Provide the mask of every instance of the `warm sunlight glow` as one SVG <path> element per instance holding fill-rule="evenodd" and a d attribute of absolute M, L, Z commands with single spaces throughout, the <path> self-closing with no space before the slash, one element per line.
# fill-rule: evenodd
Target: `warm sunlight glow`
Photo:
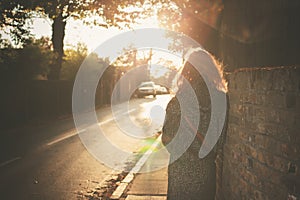
<path fill-rule="evenodd" d="M 65 43 L 65 48 L 75 47 L 78 43 L 82 43 L 86 44 L 90 52 L 95 49 L 95 48 L 108 39 L 122 32 L 134 29 L 147 28 L 159 28 L 159 22 L 155 11 L 153 15 L 146 18 L 141 19 L 137 19 L 135 24 L 132 24 L 130 28 L 126 27 L 123 27 L 123 31 L 115 27 L 106 28 L 95 25 L 88 25 L 84 24 L 82 20 L 75 20 L 71 18 L 69 19 L 66 27 L 66 31 L 64 43 Z M 30 26 L 34 35 L 39 38 L 43 36 L 51 37 L 51 19 L 46 19 L 38 18 L 34 19 L 32 25 Z M 129 12 L 140 11 L 145 8 L 139 7 L 135 7 L 131 6 L 123 9 L 124 11 Z M 91 18 L 88 19 L 90 22 Z"/>
<path fill-rule="evenodd" d="M 64 42 L 64 49 L 76 48 L 79 42 L 87 46 L 89 52 L 93 52 L 102 44 L 115 36 L 127 31 L 148 28 L 160 28 L 161 24 L 158 17 L 158 12 L 160 8 L 151 8 L 153 11 L 148 13 L 149 17 L 143 17 L 135 19 L 135 23 L 130 25 L 129 27 L 125 26 L 120 29 L 116 27 L 110 27 L 108 28 L 97 25 L 84 23 L 84 20 L 76 20 L 71 18 L 67 21 Z M 161 34 L 148 36 L 142 35 L 144 36 L 131 37 L 129 42 L 134 46 L 147 38 L 150 38 L 155 41 L 164 46 L 164 50 L 152 49 L 138 49 L 138 56 L 144 56 L 151 50 L 153 54 L 150 61 L 148 63 L 149 72 L 153 78 L 158 78 L 163 77 L 170 72 L 170 69 L 177 70 L 183 65 L 181 55 L 174 55 L 174 53 L 165 51 L 170 47 L 172 40 L 166 37 L 165 33 L 163 30 Z M 31 27 L 33 34 L 35 34 L 37 38 L 44 36 L 52 38 L 51 27 L 52 21 L 49 19 L 37 18 L 33 20 Z M 105 51 L 102 53 L 98 53 L 100 57 L 109 57 L 113 63 L 115 59 L 125 53 L 123 49 L 117 49 L 118 55 L 112 55 Z M 142 7 L 129 6 L 131 7 L 122 8 L 122 10 L 129 13 L 140 12 L 144 9 L 149 9 L 150 5 L 146 5 Z M 94 17 L 89 17 L 86 21 L 92 21 L 97 18 L 96 16 Z M 138 63 L 135 67 L 139 67 Z"/>

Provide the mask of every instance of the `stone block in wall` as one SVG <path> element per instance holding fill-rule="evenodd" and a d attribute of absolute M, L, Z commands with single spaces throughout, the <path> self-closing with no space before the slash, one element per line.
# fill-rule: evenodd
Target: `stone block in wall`
<path fill-rule="evenodd" d="M 291 145 L 288 143 L 281 143 L 280 146 L 280 150 L 282 154 L 282 155 L 288 159 L 292 159 L 296 157 L 298 156 L 296 155 L 298 155 L 300 151 L 299 152 L 300 148 L 300 144 L 299 146 L 295 145 Z"/>
<path fill-rule="evenodd" d="M 279 122 L 280 123 L 261 122 L 257 122 L 255 127 L 254 128 L 255 133 L 269 136 L 274 138 L 277 140 L 284 142 L 291 142 L 291 133 L 294 137 L 295 135 L 294 131 L 292 131 L 290 127 L 285 126 L 287 125 L 283 125 Z"/>
<path fill-rule="evenodd" d="M 298 110 L 299 112 L 300 108 L 300 96 L 299 94 L 296 98 L 296 110 Z M 299 85 L 299 92 L 300 90 L 300 83 Z M 300 118 L 300 117 L 298 118 L 299 120 Z"/>
<path fill-rule="evenodd" d="M 273 74 L 273 82 L 272 80 L 273 85 L 272 89 L 276 91 L 286 92 L 293 91 L 297 91 L 299 84 L 300 70 L 296 70 L 292 72 L 290 71 L 284 70 L 284 67 L 283 69 L 274 71 Z M 288 79 L 285 78 L 288 77 Z"/>
<path fill-rule="evenodd" d="M 231 114 L 228 118 L 228 121 L 233 124 L 239 124 L 243 123 L 243 121 L 242 117 L 238 116 L 236 116 L 232 114 L 232 116 Z"/>
<path fill-rule="evenodd" d="M 282 181 L 283 175 L 283 174 L 278 171 L 275 170 L 258 161 L 254 160 L 253 163 L 253 172 L 251 173 L 254 173 L 258 176 L 261 181 L 261 182 L 252 184 L 255 186 L 266 193 L 268 196 L 273 197 L 277 195 L 279 195 L 278 192 L 278 188 L 281 188 L 280 193 L 283 193 L 287 191 L 286 187 L 285 189 Z M 285 194 L 286 196 L 288 195 L 286 194 Z M 276 190 L 274 189 L 277 188 Z"/>
<path fill-rule="evenodd" d="M 291 109 L 295 109 L 296 107 L 296 100 L 297 100 L 296 96 L 297 98 L 296 94 L 291 93 L 287 93 L 289 94 L 286 94 L 285 99 L 285 104 L 286 108 Z"/>
<path fill-rule="evenodd" d="M 260 105 L 262 105 L 264 101 L 264 100 L 263 96 L 256 93 L 252 90 L 247 93 L 243 93 L 239 95 L 241 95 L 241 97 L 240 101 L 244 103 L 243 104 Z"/>
<path fill-rule="evenodd" d="M 263 93 L 267 92 L 265 91 L 270 91 L 272 88 L 272 73 L 269 73 L 269 70 L 262 70 L 258 69 L 258 71 L 248 71 L 245 75 L 252 77 L 253 83 L 253 88 L 258 94 Z"/>
<path fill-rule="evenodd" d="M 257 151 L 257 154 L 255 158 L 260 162 L 271 168 L 275 170 L 277 170 L 283 173 L 287 173 L 288 172 L 288 168 L 289 160 L 282 157 L 280 157 L 269 152 L 264 150 L 260 150 L 262 151 Z"/>
<path fill-rule="evenodd" d="M 275 92 L 276 91 L 269 90 L 267 92 L 266 90 L 264 101 L 264 106 L 267 107 L 286 108 L 286 96 L 284 94 Z"/>
<path fill-rule="evenodd" d="M 266 116 L 266 122 L 270 122 L 270 123 L 274 122 L 275 123 L 279 123 L 281 118 L 281 111 L 272 109 L 266 109 L 266 113 L 265 118 Z"/>

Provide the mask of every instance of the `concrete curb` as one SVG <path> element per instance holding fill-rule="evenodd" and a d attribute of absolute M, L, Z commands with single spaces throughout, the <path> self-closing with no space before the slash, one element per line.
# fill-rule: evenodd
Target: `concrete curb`
<path fill-rule="evenodd" d="M 116 189 L 113 193 L 110 199 L 115 200 L 116 200 L 120 199 L 125 192 L 129 185 L 133 180 L 135 176 L 135 174 L 139 172 L 142 167 L 146 162 L 149 157 L 153 152 L 153 148 L 154 150 L 159 144 L 161 139 L 161 135 L 160 135 L 151 146 L 147 151 L 139 160 L 136 164 L 130 171 L 127 175 L 121 182 L 121 183 Z"/>

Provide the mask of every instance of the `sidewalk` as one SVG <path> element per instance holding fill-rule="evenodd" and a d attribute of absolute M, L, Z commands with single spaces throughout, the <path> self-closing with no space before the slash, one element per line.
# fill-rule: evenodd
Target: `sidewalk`
<path fill-rule="evenodd" d="M 167 195 L 168 177 L 168 168 L 167 168 L 169 160 L 169 154 L 164 148 L 159 156 L 154 156 L 151 154 L 141 169 L 139 173 L 135 174 L 135 177 L 132 182 L 129 186 L 126 193 L 126 200 L 166 200 Z M 154 166 L 160 169 L 159 170 L 153 171 Z M 158 149 L 162 148 L 162 144 L 160 142 Z M 151 172 L 146 172 L 150 170 L 152 168 Z"/>
<path fill-rule="evenodd" d="M 166 200 L 167 190 L 167 168 L 154 172 L 137 174 L 134 180 L 127 193 L 127 197 L 126 200 Z"/>

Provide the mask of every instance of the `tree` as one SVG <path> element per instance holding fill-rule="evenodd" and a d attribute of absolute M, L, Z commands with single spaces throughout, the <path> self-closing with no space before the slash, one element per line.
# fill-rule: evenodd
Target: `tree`
<path fill-rule="evenodd" d="M 23 48 L 14 48 L 8 43 L 6 47 L 0 49 L 0 69 L 1 81 L 15 81 L 22 80 L 43 79 L 47 79 L 47 75 L 54 59 L 54 55 L 49 44 L 49 39 L 45 38 L 40 39 L 36 40 L 33 39 L 29 40 L 25 43 Z"/>
<path fill-rule="evenodd" d="M 19 14 L 21 19 L 17 26 L 23 28 L 24 23 L 23 19 L 30 18 L 33 13 L 37 14 L 38 13 L 51 19 L 52 21 L 52 38 L 53 50 L 57 56 L 56 63 L 52 66 L 50 75 L 49 76 L 50 79 L 59 79 L 61 67 L 63 62 L 64 50 L 64 42 L 66 24 L 69 18 L 80 19 L 85 18 L 86 23 L 92 23 L 96 25 L 107 27 L 112 26 L 120 27 L 118 28 L 129 26 L 141 18 L 149 16 L 151 14 L 158 14 L 160 17 L 162 22 L 166 23 L 172 21 L 170 24 L 175 24 L 178 12 L 175 12 L 176 8 L 175 4 L 170 0 L 125 0 L 127 1 L 115 0 L 108 1 L 102 0 L 47 0 L 43 1 L 39 0 L 18 0 L 11 4 L 10 5 L 8 0 L 4 0 L 7 4 L 6 8 L 1 10 L 7 10 L 7 13 L 14 13 L 14 15 L 7 14 L 4 18 L 6 22 L 8 22 L 10 18 L 18 19 Z M 14 23 L 2 23 L 6 25 Z"/>
<path fill-rule="evenodd" d="M 65 50 L 65 55 L 64 60 L 62 64 L 61 74 L 60 75 L 60 79 L 65 80 L 74 80 L 79 69 L 82 63 L 87 56 L 88 54 L 87 50 L 87 46 L 85 44 L 79 43 L 76 48 L 76 49 L 71 48 Z"/>
<path fill-rule="evenodd" d="M 147 50 L 139 50 L 132 44 L 125 48 L 124 47 L 121 53 L 120 51 L 120 56 L 114 61 L 113 65 L 119 67 L 127 68 L 129 70 L 136 67 L 143 65 L 147 65 L 150 64 L 153 55 L 152 50 L 153 49 Z"/>
<path fill-rule="evenodd" d="M 1 0 L 0 7 L 0 30 L 5 33 L 10 35 L 16 44 L 23 42 L 27 39 L 28 39 L 29 32 L 24 25 L 25 25 L 27 19 L 29 18 L 30 14 L 27 9 L 31 7 L 28 1 L 24 0 L 16 0 L 12 1 L 8 0 Z M 0 40 L 1 38 L 1 33 L 0 35 Z"/>
<path fill-rule="evenodd" d="M 120 27 L 135 21 L 133 20 L 138 17 L 139 17 L 143 11 L 131 9 L 132 10 L 126 10 L 125 7 L 130 6 L 134 7 L 143 5 L 143 0 L 139 1 L 133 0 L 122 1 L 114 0 L 110 1 L 100 0 L 53 0 L 42 1 L 38 0 L 30 0 L 25 3 L 26 5 L 30 1 L 31 9 L 34 11 L 45 15 L 52 20 L 52 36 L 53 50 L 57 55 L 56 64 L 52 67 L 50 75 L 50 79 L 59 79 L 61 67 L 63 62 L 64 50 L 64 42 L 66 23 L 69 18 L 80 19 L 92 17 L 94 20 L 86 20 L 87 23 L 93 23 L 96 25 L 107 27 L 112 26 Z M 95 15 L 100 16 L 97 21 Z M 19 8 L 23 8 L 21 5 Z"/>
<path fill-rule="evenodd" d="M 38 79 L 47 80 L 50 69 L 51 65 L 52 66 L 56 56 L 55 55 L 51 50 L 52 47 L 49 38 L 42 38 L 40 39 L 32 39 L 27 42 L 24 46 L 24 48 L 19 50 L 20 51 L 18 61 L 18 65 L 20 69 L 21 74 L 20 79 L 23 77 L 23 78 L 28 79 Z"/>

